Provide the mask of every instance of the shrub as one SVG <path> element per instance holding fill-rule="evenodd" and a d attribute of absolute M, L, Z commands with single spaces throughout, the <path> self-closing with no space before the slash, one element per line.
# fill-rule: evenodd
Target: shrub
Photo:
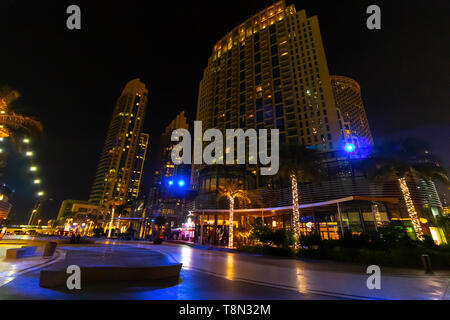
<path fill-rule="evenodd" d="M 293 257 L 295 254 L 295 250 L 289 247 L 276 247 L 268 245 L 263 245 L 261 246 L 245 246 L 240 248 L 240 251 L 243 252 L 251 254 L 255 254 L 268 255 L 280 257 Z"/>
<path fill-rule="evenodd" d="M 95 228 L 93 229 L 94 237 L 100 237 L 105 236 L 105 234 L 102 228 Z"/>
<path fill-rule="evenodd" d="M 281 229 L 274 230 L 269 227 L 257 223 L 257 224 L 252 225 L 252 229 L 250 237 L 252 240 L 256 240 L 263 244 L 268 245 L 273 245 L 278 247 L 287 248 L 295 243 L 293 231 Z"/>
<path fill-rule="evenodd" d="M 317 232 L 311 232 L 313 233 L 306 234 L 306 235 L 302 233 L 299 238 L 298 242 L 301 248 L 306 247 L 310 249 L 311 249 L 315 246 L 321 247 L 323 245 L 323 241 L 320 236 Z"/>

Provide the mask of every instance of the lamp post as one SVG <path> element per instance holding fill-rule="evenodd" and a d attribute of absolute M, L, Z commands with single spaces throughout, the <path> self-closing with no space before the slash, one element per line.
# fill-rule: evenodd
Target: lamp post
<path fill-rule="evenodd" d="M 32 224 L 39 212 L 39 211 L 41 204 L 41 199 L 38 199 L 31 213 L 28 223 L 28 225 L 32 225 Z"/>

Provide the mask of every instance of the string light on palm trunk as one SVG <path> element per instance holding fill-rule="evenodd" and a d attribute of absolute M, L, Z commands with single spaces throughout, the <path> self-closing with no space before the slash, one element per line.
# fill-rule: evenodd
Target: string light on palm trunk
<path fill-rule="evenodd" d="M 380 212 L 379 213 L 379 208 L 377 204 L 374 204 L 373 206 L 373 210 L 376 222 L 375 220 L 375 222 L 379 228 L 380 227 L 383 225 Z"/>
<path fill-rule="evenodd" d="M 300 236 L 300 228 L 299 224 L 300 216 L 299 212 L 298 191 L 298 187 L 297 178 L 295 174 L 291 174 L 290 178 L 291 178 L 292 189 L 293 207 L 293 224 L 294 234 L 297 240 Z"/>
<path fill-rule="evenodd" d="M 229 199 L 230 203 L 229 222 L 230 226 L 229 227 L 229 242 L 228 246 L 229 248 L 233 248 L 234 244 L 234 231 L 233 233 L 234 225 L 234 204 L 235 200 L 234 197 L 230 197 Z"/>
<path fill-rule="evenodd" d="M 402 178 L 398 179 L 403 196 L 406 204 L 407 210 L 412 222 L 417 238 L 421 241 L 425 240 L 424 239 L 423 230 L 419 219 L 412 200 L 409 189 L 406 182 L 406 178 Z"/>

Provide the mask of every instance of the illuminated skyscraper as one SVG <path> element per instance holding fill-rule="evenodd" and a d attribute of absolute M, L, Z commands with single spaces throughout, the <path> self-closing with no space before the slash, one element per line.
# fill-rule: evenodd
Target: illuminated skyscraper
<path fill-rule="evenodd" d="M 157 155 L 153 184 L 149 191 L 148 201 L 149 215 L 154 216 L 163 215 L 168 218 L 170 222 L 179 223 L 184 221 L 182 216 L 186 194 L 189 188 L 190 170 L 190 165 L 186 164 L 178 165 L 174 165 L 171 159 L 171 154 L 173 147 L 178 143 L 171 141 L 172 132 L 177 129 L 189 129 L 186 116 L 183 110 L 166 128 L 161 137 Z"/>
<path fill-rule="evenodd" d="M 12 207 L 11 203 L 8 200 L 12 192 L 12 190 L 4 184 L 0 186 L 0 222 L 5 219 L 7 219 L 10 211 Z"/>
<path fill-rule="evenodd" d="M 171 136 L 173 131 L 177 129 L 184 129 L 188 130 L 189 128 L 186 117 L 183 110 L 166 128 L 165 131 L 161 136 L 160 143 L 157 155 L 157 163 L 156 165 L 157 169 L 155 172 L 155 183 L 161 185 L 165 179 L 172 178 L 179 176 L 184 176 L 184 179 L 186 179 L 186 170 L 190 170 L 188 165 L 181 165 L 175 166 L 172 162 L 171 157 L 171 153 L 173 148 L 177 143 L 171 141 Z"/>
<path fill-rule="evenodd" d="M 127 83 L 121 95 L 117 101 L 110 124 L 89 200 L 90 203 L 106 207 L 113 203 L 117 205 L 121 204 L 125 205 L 131 201 L 136 199 L 139 193 L 139 188 L 148 141 L 148 135 L 142 133 L 142 128 L 144 120 L 148 91 L 145 85 L 138 78 Z"/>
<path fill-rule="evenodd" d="M 341 76 L 331 76 L 331 81 L 334 93 L 336 105 L 341 114 L 345 122 L 349 123 L 350 127 L 351 135 L 356 138 L 358 142 L 361 146 L 365 146 L 373 144 L 373 140 L 369 125 L 361 95 L 361 88 L 357 82 L 347 77 Z"/>
<path fill-rule="evenodd" d="M 223 130 L 227 128 L 267 128 L 279 128 L 281 142 L 307 145 L 321 151 L 328 151 L 341 148 L 342 138 L 328 68 L 317 17 L 307 17 L 304 10 L 297 12 L 293 5 L 286 7 L 285 1 L 280 1 L 243 22 L 220 40 L 214 47 L 200 84 L 197 114 L 197 120 L 203 120 L 203 129 L 216 128 Z"/>
<path fill-rule="evenodd" d="M 141 133 L 139 138 L 136 155 L 135 163 L 132 172 L 131 179 L 131 183 L 128 192 L 128 199 L 137 199 L 139 195 L 140 185 L 142 178 L 143 171 L 144 167 L 144 162 L 145 162 L 148 145 L 149 139 L 149 135 L 145 133 Z"/>

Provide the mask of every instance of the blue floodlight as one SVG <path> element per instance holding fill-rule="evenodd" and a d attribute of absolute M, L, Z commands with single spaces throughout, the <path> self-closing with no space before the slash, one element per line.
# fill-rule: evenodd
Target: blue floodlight
<path fill-rule="evenodd" d="M 181 187 L 183 187 L 185 185 L 185 181 L 183 180 L 179 180 L 178 182 L 178 186 Z"/>
<path fill-rule="evenodd" d="M 168 185 L 171 186 L 172 186 L 174 182 L 172 181 L 174 180 L 170 180 L 169 182 L 168 180 Z"/>
<path fill-rule="evenodd" d="M 345 151 L 349 153 L 354 152 L 356 148 L 354 144 L 352 143 L 347 143 L 345 146 Z"/>

